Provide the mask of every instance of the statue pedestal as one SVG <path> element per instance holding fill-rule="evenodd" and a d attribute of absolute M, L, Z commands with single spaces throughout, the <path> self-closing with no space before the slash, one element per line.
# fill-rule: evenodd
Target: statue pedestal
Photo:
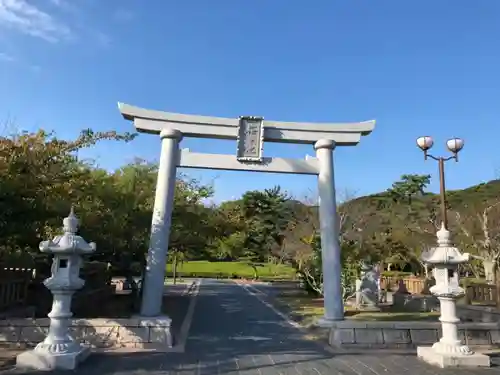
<path fill-rule="evenodd" d="M 365 312 L 380 312 L 382 308 L 377 305 L 362 305 L 356 309 L 358 310 L 356 311 Z"/>
<path fill-rule="evenodd" d="M 356 291 L 356 299 L 355 306 L 358 311 L 362 311 L 373 312 L 381 311 L 379 304 L 379 295 L 367 289 L 364 291 Z"/>
<path fill-rule="evenodd" d="M 35 348 L 37 349 L 24 352 L 18 355 L 16 359 L 16 368 L 33 369 L 47 371 L 58 369 L 73 370 L 77 368 L 78 364 L 86 359 L 90 353 L 90 349 L 91 348 L 79 345 L 75 345 L 73 350 L 62 353 L 53 353 L 48 350 Z"/>
<path fill-rule="evenodd" d="M 461 354 L 457 353 L 447 354 L 438 352 L 432 347 L 417 347 L 417 354 L 418 358 L 428 363 L 442 368 L 453 367 L 490 367 L 490 357 L 486 355 L 475 352 L 471 354 Z"/>

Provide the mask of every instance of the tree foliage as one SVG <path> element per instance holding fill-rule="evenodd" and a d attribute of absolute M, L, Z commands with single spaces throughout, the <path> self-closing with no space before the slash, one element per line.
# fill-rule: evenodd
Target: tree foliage
<path fill-rule="evenodd" d="M 39 257 L 38 245 L 40 241 L 54 236 L 60 229 L 62 220 L 73 204 L 82 223 L 81 234 L 88 240 L 95 241 L 99 247 L 92 259 L 108 262 L 120 272 L 131 272 L 134 264 L 142 265 L 148 248 L 158 164 L 138 159 L 112 172 L 98 168 L 89 161 L 77 159 L 78 150 L 106 141 L 131 142 L 136 135 L 85 130 L 74 140 L 62 140 L 42 130 L 34 133 L 24 133 L 9 137 L 0 137 L 0 259 L 4 261 L 14 258 L 34 259 Z M 245 260 L 254 267 L 257 278 L 259 264 L 268 261 L 293 265 L 308 289 L 315 293 L 322 293 L 322 263 L 319 230 L 318 206 L 296 200 L 278 186 L 261 191 L 248 191 L 240 199 L 210 206 L 203 203 L 215 193 L 211 185 L 180 175 L 177 180 L 169 246 L 169 261 L 176 264 L 188 259 L 221 260 Z M 363 197 L 348 196 L 338 207 L 339 241 L 342 251 L 342 275 L 347 296 L 361 261 L 389 263 L 401 268 L 406 267 L 417 273 L 428 273 L 421 259 L 422 252 L 435 245 L 435 233 L 440 223 L 439 196 L 426 192 L 431 176 L 405 174 L 385 192 Z M 500 180 L 448 193 L 450 225 L 457 247 L 474 254 L 475 260 L 466 266 L 471 273 L 491 279 L 500 259 L 499 205 Z"/>
<path fill-rule="evenodd" d="M 246 238 L 244 244 L 246 252 L 246 256 L 256 262 L 264 262 L 272 252 L 273 247 L 281 247 L 285 230 L 291 217 L 291 210 L 286 204 L 291 198 L 277 186 L 263 191 L 249 191 L 243 195 L 241 204 L 242 214 L 245 224 L 245 228 Z"/>
<path fill-rule="evenodd" d="M 418 196 L 423 196 L 425 188 L 429 185 L 431 177 L 430 175 L 424 175 L 406 174 L 402 175 L 400 180 L 393 183 L 391 188 L 387 190 L 392 196 L 394 200 L 399 201 L 403 200 L 411 204 L 413 197 Z"/>
<path fill-rule="evenodd" d="M 98 244 L 98 251 L 93 255 L 93 259 L 110 262 L 115 266 L 127 270 L 133 262 L 143 263 L 148 244 L 158 165 L 141 160 L 136 160 L 113 172 L 102 170 L 83 160 L 78 160 L 76 156 L 77 151 L 103 141 L 132 141 L 136 135 L 111 132 L 94 132 L 85 129 L 75 141 L 60 140 L 52 134 L 42 131 L 0 138 L 0 239 L 0 257 L 3 261 L 13 258 L 35 259 L 39 254 L 38 245 L 41 240 L 53 237 L 61 228 L 61 220 L 68 214 L 70 206 L 74 205 L 81 222 L 81 235 Z M 187 252 L 205 248 L 210 214 L 200 201 L 212 194 L 212 189 L 182 175 L 177 182 L 174 207 L 171 247 L 174 251 Z"/>

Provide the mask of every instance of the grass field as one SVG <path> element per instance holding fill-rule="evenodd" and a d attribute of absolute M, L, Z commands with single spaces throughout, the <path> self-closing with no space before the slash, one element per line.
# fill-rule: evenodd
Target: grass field
<path fill-rule="evenodd" d="M 218 275 L 221 277 L 229 278 L 233 277 L 244 278 L 254 278 L 254 269 L 247 262 L 220 262 L 198 261 L 190 261 L 179 264 L 177 271 L 180 276 L 185 275 L 208 276 L 214 277 Z M 281 265 L 266 263 L 264 263 L 257 267 L 257 269 L 259 278 L 270 279 L 292 279 L 295 275 L 295 271 L 292 267 L 285 265 Z M 167 268 L 168 275 L 172 273 L 172 265 L 168 263 Z"/>
<path fill-rule="evenodd" d="M 392 308 L 386 308 L 379 312 L 367 312 L 359 311 L 346 307 L 345 310 L 345 318 L 351 320 L 374 321 L 436 321 L 439 315 L 437 312 L 415 312 L 397 311 Z M 287 306 L 294 315 L 300 317 L 302 324 L 307 325 L 313 323 L 324 314 L 323 300 L 319 298 L 314 298 L 304 295 L 282 295 L 278 298 L 278 302 Z"/>

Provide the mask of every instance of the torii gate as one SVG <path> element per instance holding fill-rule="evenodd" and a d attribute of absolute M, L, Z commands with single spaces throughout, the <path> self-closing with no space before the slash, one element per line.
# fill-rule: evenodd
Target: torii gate
<path fill-rule="evenodd" d="M 362 136 L 370 134 L 375 126 L 375 120 L 357 123 L 302 123 L 267 121 L 260 117 L 246 116 L 238 118 L 225 118 L 180 114 L 144 109 L 125 104 L 119 103 L 119 110 L 125 119 L 134 121 L 134 125 L 139 132 L 159 134 L 162 140 L 161 152 L 152 220 L 151 233 L 141 307 L 141 315 L 149 317 L 160 316 L 167 257 L 177 167 L 193 168 L 318 175 L 320 230 L 321 238 L 325 313 L 319 324 L 325 326 L 344 318 L 341 278 L 339 227 L 335 193 L 333 151 L 336 146 L 354 146 L 358 144 Z M 236 140 L 236 155 L 194 153 L 186 149 L 180 150 L 179 145 L 183 137 Z M 263 151 L 265 142 L 277 142 L 315 145 L 316 158 L 306 156 L 305 160 L 264 157 Z"/>

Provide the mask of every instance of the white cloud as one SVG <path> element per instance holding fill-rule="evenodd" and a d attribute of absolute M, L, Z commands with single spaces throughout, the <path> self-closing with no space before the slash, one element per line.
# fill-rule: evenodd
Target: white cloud
<path fill-rule="evenodd" d="M 38 73 L 41 72 L 42 69 L 41 66 L 37 65 L 29 65 L 29 69 L 34 73 Z"/>
<path fill-rule="evenodd" d="M 68 0 L 49 0 L 50 3 L 54 6 L 69 12 L 74 12 L 78 11 L 78 8 L 74 2 L 72 3 Z"/>
<path fill-rule="evenodd" d="M 16 61 L 16 59 L 15 57 L 11 55 L 6 53 L 0 52 L 0 61 L 8 62 L 12 62 Z"/>
<path fill-rule="evenodd" d="M 39 7 L 40 1 L 35 2 L 38 5 L 34 5 L 34 1 L 22 0 L 0 0 L 0 27 L 5 27 L 31 36 L 40 38 L 50 42 L 57 42 L 71 37 L 72 33 L 68 26 L 61 22 L 53 16 Z M 58 5 L 63 4 L 62 0 L 51 0 L 51 4 Z"/>
<path fill-rule="evenodd" d="M 126 22 L 130 21 L 134 18 L 134 14 L 130 11 L 126 9 L 120 8 L 114 12 L 113 17 L 116 21 L 122 22 Z"/>
<path fill-rule="evenodd" d="M 41 67 L 38 65 L 31 64 L 16 56 L 14 56 L 8 53 L 2 52 L 0 52 L 0 63 L 16 63 L 12 66 L 24 68 L 28 69 L 34 73 L 38 73 L 41 71 Z"/>
<path fill-rule="evenodd" d="M 112 38 L 108 35 L 104 33 L 98 31 L 93 33 L 100 47 L 108 47 L 110 46 L 112 42 Z"/>

